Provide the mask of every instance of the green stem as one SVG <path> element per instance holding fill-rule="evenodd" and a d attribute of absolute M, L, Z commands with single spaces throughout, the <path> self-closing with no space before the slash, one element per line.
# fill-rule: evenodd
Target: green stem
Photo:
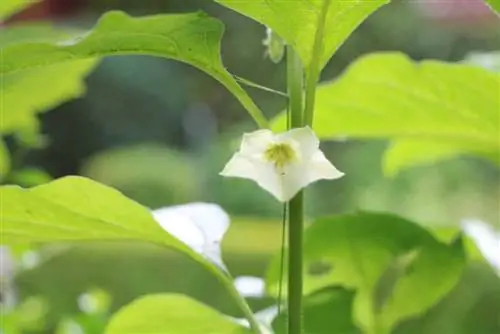
<path fill-rule="evenodd" d="M 249 322 L 252 333 L 257 334 L 261 334 L 260 327 L 251 309 L 248 304 L 235 287 L 232 278 L 230 278 L 224 283 L 228 288 L 228 290 L 233 299 L 238 305 L 238 306 L 244 314 L 245 317 Z"/>
<path fill-rule="evenodd" d="M 314 108 L 316 93 L 316 87 L 320 77 L 321 69 L 321 57 L 323 53 L 323 39 L 326 20 L 331 0 L 324 0 L 321 12 L 318 18 L 317 29 L 316 31 L 311 62 L 308 66 L 307 71 L 307 78 L 305 88 L 305 112 L 304 110 L 305 125 L 312 127 L 313 123 Z"/>
<path fill-rule="evenodd" d="M 290 201 L 289 208 L 289 230 L 288 285 L 288 334 L 302 334 L 302 318 L 303 266 L 303 238 L 304 196 L 302 190 Z M 303 107 L 302 99 L 303 93 L 303 69 L 299 57 L 291 47 L 287 45 L 287 80 L 289 99 L 289 104 L 292 128 L 300 127 L 304 126 Z"/>

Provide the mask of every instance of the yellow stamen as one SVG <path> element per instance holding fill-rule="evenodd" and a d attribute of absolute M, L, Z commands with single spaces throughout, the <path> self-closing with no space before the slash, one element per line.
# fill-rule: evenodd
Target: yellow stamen
<path fill-rule="evenodd" d="M 264 153 L 264 157 L 268 162 L 273 162 L 276 168 L 282 168 L 296 159 L 296 153 L 293 148 L 289 144 L 285 143 L 277 143 L 269 146 Z"/>

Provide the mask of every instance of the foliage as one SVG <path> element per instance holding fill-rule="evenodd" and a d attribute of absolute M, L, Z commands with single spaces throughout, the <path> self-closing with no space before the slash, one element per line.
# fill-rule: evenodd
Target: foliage
<path fill-rule="evenodd" d="M 203 334 L 216 333 L 241 334 L 248 332 L 242 327 L 225 316 L 202 304 L 192 299 L 182 295 L 166 294 L 161 294 L 157 295 L 150 295 L 137 300 L 119 311 L 111 320 L 105 334 L 134 334 L 139 332 L 156 333 L 184 333 Z"/>
<path fill-rule="evenodd" d="M 369 213 L 348 215 L 322 219 L 313 223 L 306 232 L 304 244 L 305 270 L 304 274 L 306 294 L 334 285 L 341 285 L 348 289 L 355 289 L 354 315 L 356 321 L 366 332 L 388 333 L 393 326 L 403 319 L 420 314 L 434 304 L 455 286 L 465 263 L 464 253 L 460 239 L 449 245 L 438 242 L 424 229 L 407 220 L 392 215 Z M 270 291 L 274 291 L 279 281 L 279 260 L 272 265 L 267 278 Z"/>
<path fill-rule="evenodd" d="M 344 136 L 355 138 L 388 138 L 394 142 L 385 156 L 384 169 L 391 176 L 403 168 L 423 163 L 428 163 L 460 154 L 473 154 L 498 162 L 498 155 L 500 151 L 499 133 L 500 101 L 498 97 L 498 88 L 500 84 L 500 75 L 477 67 L 460 64 L 452 64 L 436 61 L 413 62 L 407 56 L 397 53 L 380 53 L 362 57 L 357 61 L 339 78 L 318 88 L 315 115 L 314 129 L 321 138 L 328 139 Z M 275 122 L 275 129 L 283 129 L 285 116 L 281 115 Z"/>
<path fill-rule="evenodd" d="M 477 59 L 455 64 L 431 60 L 416 62 L 399 53 L 380 53 L 359 58 L 340 78 L 316 88 L 322 70 L 336 51 L 362 22 L 389 1 L 281 0 L 254 1 L 216 0 L 222 5 L 264 24 L 280 42 L 273 60 L 278 63 L 287 43 L 289 108 L 299 110 L 291 115 L 301 126 L 309 124 L 322 139 L 334 139 L 339 137 L 389 139 L 392 143 L 384 158 L 386 175 L 393 175 L 402 169 L 464 154 L 472 154 L 499 163 L 500 101 L 498 97 L 500 72 L 475 65 Z M 459 281 L 467 263 L 466 253 L 470 247 L 460 233 L 437 237 L 417 223 L 389 214 L 362 212 L 314 220 L 306 231 L 304 246 L 305 330 L 317 334 L 332 332 L 389 334 L 404 322 L 422 315 L 446 297 Z M 260 333 L 262 327 L 243 296 L 238 293 L 225 264 L 216 265 L 204 257 L 206 248 L 218 255 L 220 239 L 200 250 L 162 229 L 149 210 L 116 190 L 88 178 L 73 176 L 50 181 L 50 176 L 31 168 L 12 169 L 10 150 L 0 138 L 0 176 L 9 182 L 26 185 L 43 184 L 30 188 L 8 185 L 0 187 L 2 244 L 18 247 L 51 243 L 134 241 L 167 247 L 188 256 L 218 280 L 247 319 L 233 318 L 189 297 L 178 294 L 152 294 L 133 301 L 113 315 L 105 333 Z M 44 24 L 2 26 L 0 72 L 2 103 L 0 133 L 26 139 L 39 134 L 38 114 L 85 94 L 84 79 L 103 57 L 122 55 L 146 55 L 177 60 L 198 68 L 218 81 L 242 104 L 260 128 L 268 127 L 268 122 L 258 106 L 222 64 L 221 45 L 224 29 L 222 22 L 203 13 L 156 15 L 134 18 L 122 12 L 114 11 L 105 14 L 90 31 L 59 30 Z M 156 178 L 158 166 L 174 165 L 171 160 L 180 161 L 176 154 L 162 148 L 142 148 L 115 150 L 94 158 L 84 171 L 99 181 L 103 173 L 113 174 L 103 178 L 119 189 L 135 178 L 178 191 L 183 179 L 195 178 L 187 160 L 172 168 L 182 172 Z M 103 304 L 86 316 L 72 315 L 56 329 L 63 334 L 74 324 L 100 331 L 110 310 L 108 294 L 98 292 Z M 269 270 L 267 280 L 268 293 L 274 298 L 281 281 L 281 257 L 277 255 Z M 5 19 L 27 6 L 27 1 L 7 0 L 0 5 L 0 20 Z M 277 333 L 285 332 L 286 320 L 295 317 L 291 304 L 272 324 Z M 135 154 L 149 159 L 135 176 L 126 159 Z M 19 330 L 17 309 L 2 318 L 11 331 Z M 299 222 L 304 220 L 300 199 L 289 204 Z M 274 129 L 283 131 L 288 115 L 282 114 L 273 122 Z M 187 191 L 178 198 L 186 198 L 196 191 L 189 185 Z M 486 0 L 494 10 L 498 10 L 498 0 Z M 302 230 L 300 225 L 293 225 L 292 233 Z M 289 247 L 303 247 L 299 237 L 299 241 Z M 207 229 L 196 226 L 201 234 Z M 301 94 L 306 101 L 302 109 Z M 40 326 L 38 316 L 34 325 Z"/>
<path fill-rule="evenodd" d="M 266 122 L 260 111 L 253 101 L 223 66 L 220 55 L 220 42 L 223 31 L 223 25 L 217 20 L 209 17 L 203 13 L 162 15 L 139 18 L 132 18 L 124 13 L 115 11 L 103 16 L 93 30 L 85 34 L 60 39 L 50 42 L 38 42 L 26 41 L 7 45 L 3 50 L 3 60 L 0 66 L 0 75 L 5 75 L 22 69 L 35 68 L 77 60 L 83 60 L 91 58 L 116 55 L 139 54 L 170 58 L 184 62 L 203 70 L 223 84 L 228 90 L 234 94 L 253 117 L 259 125 L 265 126 Z"/>

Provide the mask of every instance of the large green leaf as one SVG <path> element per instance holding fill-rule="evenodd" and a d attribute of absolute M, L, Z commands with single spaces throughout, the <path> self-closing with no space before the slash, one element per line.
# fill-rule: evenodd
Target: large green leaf
<path fill-rule="evenodd" d="M 315 39 L 318 29 L 322 30 L 321 53 L 319 58 L 320 68 L 324 67 L 330 58 L 362 21 L 383 5 L 391 2 L 389 0 L 352 1 L 322 0 L 254 0 L 250 1 L 232 0 L 215 0 L 219 3 L 253 19 L 269 27 L 280 36 L 296 50 L 306 67 L 310 66 L 312 62 Z M 323 24 L 321 19 L 324 6 L 328 9 Z"/>
<path fill-rule="evenodd" d="M 249 332 L 245 328 L 232 321 L 226 316 L 209 307 L 198 302 L 186 296 L 174 294 L 160 294 L 146 296 L 139 299 L 124 307 L 113 316 L 106 330 L 105 334 L 136 334 L 140 333 L 155 334 L 241 334 Z"/>
<path fill-rule="evenodd" d="M 500 0 L 485 0 L 485 1 L 497 15 L 500 15 Z"/>
<path fill-rule="evenodd" d="M 303 306 L 304 328 L 304 333 L 319 334 L 360 334 L 359 330 L 354 324 L 352 314 L 353 292 L 342 288 L 334 287 L 328 287 L 305 297 Z M 288 315 L 286 309 L 273 323 L 273 327 L 277 334 L 287 334 L 287 319 Z"/>
<path fill-rule="evenodd" d="M 2 105 L 0 116 L 2 120 L 0 124 L 0 132 L 9 133 L 20 131 L 32 133 L 38 129 L 37 113 L 49 110 L 58 105 L 71 99 L 79 97 L 85 93 L 85 85 L 82 79 L 97 65 L 97 59 L 86 59 L 32 69 L 22 70 L 7 74 L 1 75 L 2 83 L 0 90 Z M 46 24 L 31 24 L 27 25 L 10 27 L 2 31 L 0 38 L 0 45 L 3 49 L 21 42 L 32 42 L 53 41 L 70 36 L 66 31 L 57 30 Z"/>
<path fill-rule="evenodd" d="M 33 42 L 24 40 L 18 43 L 10 44 L 3 48 L 3 60 L 0 66 L 0 75 L 4 75 L 24 69 L 42 67 L 59 63 L 105 56 L 133 54 L 142 54 L 170 58 L 187 63 L 204 71 L 222 83 L 230 92 L 234 94 L 245 107 L 262 126 L 266 126 L 266 121 L 261 112 L 248 95 L 223 66 L 220 55 L 220 44 L 223 31 L 223 26 L 221 22 L 202 13 L 184 14 L 159 15 L 137 18 L 133 18 L 121 12 L 114 11 L 105 14 L 90 32 L 67 39 L 60 39 L 56 41 L 43 41 Z"/>
<path fill-rule="evenodd" d="M 163 230 L 153 218 L 149 210 L 124 196 L 118 191 L 82 177 L 66 177 L 40 186 L 28 189 L 24 189 L 17 186 L 4 186 L 0 188 L 0 197 L 2 201 L 0 216 L 0 231 L 2 235 L 2 243 L 9 244 L 55 242 L 65 242 L 111 240 L 134 240 L 154 243 L 175 249 L 189 256 L 224 281 L 225 275 L 212 264 L 180 241 Z"/>
<path fill-rule="evenodd" d="M 470 153 L 495 159 L 500 153 L 500 73 L 495 73 L 478 67 L 462 64 L 451 64 L 438 61 L 430 61 L 414 62 L 404 55 L 397 53 L 380 53 L 363 57 L 350 66 L 344 75 L 332 82 L 320 86 L 317 91 L 314 122 L 314 130 L 323 140 L 343 136 L 365 138 L 386 138 L 395 140 L 396 146 L 390 154 L 386 169 L 394 173 L 398 168 L 420 163 L 433 161 L 461 153 Z M 276 119 L 273 127 L 277 130 L 284 129 L 285 118 L 283 114 Z"/>
<path fill-rule="evenodd" d="M 392 215 L 369 213 L 356 214 L 324 219 L 314 222 L 305 233 L 304 253 L 305 269 L 304 274 L 306 295 L 334 284 L 357 290 L 354 305 L 354 315 L 357 323 L 365 330 L 377 328 L 381 333 L 387 332 L 400 320 L 423 313 L 452 289 L 460 277 L 465 261 L 461 243 L 443 244 L 434 239 L 426 230 L 411 222 Z M 268 288 L 274 292 L 279 281 L 279 259 L 276 259 L 270 269 L 268 276 Z"/>
<path fill-rule="evenodd" d="M 0 3 L 0 22 L 14 14 L 40 1 L 41 0 L 2 0 Z"/>

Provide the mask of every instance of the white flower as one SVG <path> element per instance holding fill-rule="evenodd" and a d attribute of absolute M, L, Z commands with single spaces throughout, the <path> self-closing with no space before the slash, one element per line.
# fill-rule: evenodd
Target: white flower
<path fill-rule="evenodd" d="M 259 298 L 265 296 L 265 283 L 263 279 L 259 277 L 249 276 L 239 276 L 234 280 L 234 284 L 239 293 L 244 297 L 252 297 Z"/>
<path fill-rule="evenodd" d="M 469 237 L 473 240 L 484 257 L 497 272 L 500 276 L 500 232 L 496 231 L 489 225 L 477 219 L 466 219 L 462 221 L 462 228 Z"/>
<path fill-rule="evenodd" d="M 240 149 L 231 159 L 220 174 L 224 176 L 250 179 L 255 181 L 260 186 L 282 202 L 286 202 L 293 198 L 301 189 L 318 180 L 325 179 L 336 179 L 345 175 L 336 169 L 326 158 L 319 148 L 319 140 L 309 127 L 295 129 L 279 134 L 275 134 L 269 130 L 260 130 L 250 133 L 244 134 Z"/>
<path fill-rule="evenodd" d="M 183 242 L 191 248 L 224 270 L 226 269 L 221 257 L 221 249 L 220 247 L 222 239 L 229 226 L 230 219 L 227 213 L 219 206 L 215 204 L 203 203 L 190 203 L 190 204 L 174 206 L 157 209 L 152 212 L 153 216 L 162 227 L 166 231 Z"/>

